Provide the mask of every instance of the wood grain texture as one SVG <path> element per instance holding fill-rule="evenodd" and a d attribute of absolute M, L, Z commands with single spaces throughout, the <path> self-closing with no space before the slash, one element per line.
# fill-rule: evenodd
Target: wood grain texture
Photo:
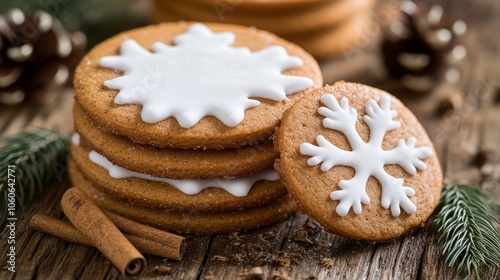
<path fill-rule="evenodd" d="M 142 279 L 247 279 L 251 276 L 261 277 L 255 279 L 462 279 L 465 275 L 455 275 L 453 270 L 447 267 L 441 254 L 441 245 L 436 242 L 432 229 L 434 221 L 430 220 L 424 226 L 389 243 L 377 244 L 353 240 L 326 233 L 308 216 L 298 213 L 287 220 L 270 227 L 246 233 L 209 236 L 186 235 L 188 247 L 183 261 L 177 262 L 147 255 L 148 266 Z M 463 76 L 455 88 L 463 94 L 464 106 L 443 116 L 431 114 L 444 90 L 424 98 L 414 98 L 385 77 L 377 48 L 380 32 L 375 28 L 367 32 L 352 52 L 321 63 L 326 83 L 332 83 L 341 79 L 364 83 L 385 89 L 401 98 L 416 114 L 431 136 L 440 158 L 446 182 L 475 184 L 488 191 L 500 201 L 500 101 L 500 39 L 498 31 L 500 27 L 500 2 L 495 0 L 433 1 L 427 0 L 423 2 L 441 2 L 447 14 L 453 14 L 467 22 L 468 31 L 464 41 L 468 51 L 467 59 L 459 65 Z M 16 274 L 5 269 L 7 247 L 4 229 L 0 236 L 0 279 L 121 279 L 119 271 L 97 250 L 86 246 L 71 244 L 50 236 L 28 229 L 29 218 L 36 213 L 43 213 L 60 219 L 64 218 L 60 206 L 60 198 L 70 184 L 64 176 L 60 176 L 32 200 L 24 212 L 18 211 L 16 247 L 17 251 Z M 72 92 L 64 92 L 51 105 L 43 106 L 28 105 L 17 108 L 0 107 L 0 134 L 16 133 L 32 126 L 49 128 L 64 132 L 71 132 L 73 127 L 71 113 L 73 98 Z M 479 151 L 492 150 L 494 155 L 481 165 L 473 164 Z M 483 279 L 500 279 L 500 270 L 490 269 Z M 249 271 L 256 267 L 262 268 L 262 274 L 254 275 Z M 386 0 L 379 3 L 379 8 L 394 3 Z M 64 174 L 65 166 L 60 163 L 57 167 Z M 379 13 L 373 16 L 379 22 L 383 16 Z"/>

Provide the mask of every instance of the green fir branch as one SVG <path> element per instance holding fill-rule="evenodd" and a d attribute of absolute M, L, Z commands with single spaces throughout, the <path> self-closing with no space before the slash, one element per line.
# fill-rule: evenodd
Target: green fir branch
<path fill-rule="evenodd" d="M 489 267 L 500 268 L 500 241 L 499 220 L 497 216 L 500 205 L 494 201 L 491 196 L 478 188 L 462 185 L 449 185 L 444 187 L 440 202 L 440 210 L 436 217 L 435 221 L 437 232 L 438 242 L 442 242 L 445 261 L 448 266 L 456 268 L 457 273 L 466 272 L 468 277 L 474 275 L 476 279 L 481 279 L 485 269 Z"/>
<path fill-rule="evenodd" d="M 5 136 L 0 136 L 0 206 L 0 227 L 4 227 L 8 214 L 8 204 L 9 182 L 12 186 L 13 180 L 9 181 L 9 169 L 11 169 L 11 174 L 15 175 L 15 191 L 16 209 L 24 210 L 25 203 L 30 200 L 38 193 L 42 190 L 44 185 L 58 175 L 60 169 L 56 164 L 65 164 L 68 153 L 68 136 L 59 134 L 55 132 L 43 129 L 35 129 L 15 135 Z M 8 166 L 15 166 L 15 172 Z"/>

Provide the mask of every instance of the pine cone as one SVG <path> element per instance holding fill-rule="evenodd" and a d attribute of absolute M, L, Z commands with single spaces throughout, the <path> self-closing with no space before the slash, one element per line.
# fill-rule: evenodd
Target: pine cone
<path fill-rule="evenodd" d="M 4 16 L 0 16 L 0 103 L 12 105 L 27 100 L 42 101 L 49 92 L 59 87 L 71 84 L 73 71 L 84 53 L 84 48 L 86 43 L 85 36 L 79 32 L 72 34 L 67 33 L 58 20 L 43 11 L 38 11 L 24 14 L 20 9 L 14 9 Z"/>
<path fill-rule="evenodd" d="M 443 8 L 437 4 L 431 7 L 417 5 L 411 1 L 406 0 L 401 2 L 401 10 L 398 16 L 388 24 L 384 30 L 384 39 L 382 43 L 382 56 L 390 76 L 400 80 L 401 84 L 407 88 L 417 91 L 427 91 L 431 89 L 444 79 L 451 83 L 458 82 L 460 75 L 454 64 L 464 58 L 467 50 L 459 42 L 459 37 L 465 33 L 467 28 L 465 23 L 461 20 L 455 21 L 443 17 Z"/>

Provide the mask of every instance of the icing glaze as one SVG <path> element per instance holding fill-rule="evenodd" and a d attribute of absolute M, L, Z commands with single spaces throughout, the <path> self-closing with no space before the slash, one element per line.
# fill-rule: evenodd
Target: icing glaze
<path fill-rule="evenodd" d="M 110 176 L 116 179 L 135 178 L 166 183 L 176 188 L 182 192 L 191 195 L 196 194 L 207 188 L 212 187 L 224 189 L 224 190 L 237 197 L 243 197 L 247 195 L 254 183 L 261 180 L 271 181 L 275 181 L 279 180 L 279 176 L 275 170 L 270 170 L 246 177 L 240 177 L 233 179 L 190 179 L 176 180 L 172 179 L 155 177 L 150 175 L 131 171 L 112 163 L 106 158 L 95 151 L 91 151 L 88 156 L 91 161 L 96 164 L 107 170 Z"/>
<path fill-rule="evenodd" d="M 171 117 L 175 117 L 182 128 L 190 128 L 206 116 L 214 116 L 230 128 L 238 125 L 244 118 L 244 110 L 261 104 L 258 100 L 250 98 L 263 98 L 281 102 L 289 95 L 306 89 L 313 85 L 313 81 L 306 77 L 286 75 L 281 74 L 282 71 L 303 65 L 303 61 L 298 57 L 288 55 L 284 47 L 276 45 L 254 52 L 245 47 L 232 47 L 236 36 L 231 32 L 223 32 L 215 33 L 203 24 L 192 24 L 186 32 L 175 37 L 173 46 L 158 42 L 152 45 L 153 52 L 146 50 L 133 40 L 125 40 L 120 49 L 120 55 L 101 58 L 99 64 L 104 67 L 111 68 L 125 72 L 122 76 L 105 81 L 104 85 L 109 88 L 120 90 L 113 101 L 117 104 L 137 104 L 142 105 L 141 119 L 147 123 L 156 123 Z"/>
<path fill-rule="evenodd" d="M 222 179 L 218 178 L 212 179 L 189 179 L 179 180 L 155 177 L 150 175 L 131 171 L 116 165 L 109 161 L 107 158 L 93 150 L 89 152 L 88 156 L 91 161 L 96 164 L 107 170 L 110 176 L 116 179 L 131 178 L 137 178 L 166 183 L 176 188 L 182 192 L 191 195 L 196 194 L 207 188 L 212 187 L 224 189 L 231 194 L 237 197 L 243 197 L 247 195 L 251 188 L 256 182 L 261 180 L 272 181 L 278 181 L 279 177 L 276 171 L 273 169 L 250 176 L 234 178 L 235 179 Z M 71 137 L 71 141 L 76 146 L 80 146 L 80 136 L 78 133 L 74 133 Z"/>
<path fill-rule="evenodd" d="M 71 137 L 71 139 L 72 143 L 76 146 L 79 146 L 80 144 L 80 137 L 79 133 L 73 133 Z"/>
<path fill-rule="evenodd" d="M 366 114 L 363 119 L 370 129 L 370 137 L 368 142 L 363 141 L 356 129 L 357 111 L 349 106 L 348 98 L 343 97 L 339 103 L 333 95 L 328 94 L 321 97 L 321 102 L 326 106 L 319 108 L 318 113 L 324 116 L 323 123 L 324 127 L 342 132 L 347 138 L 353 151 L 342 150 L 331 143 L 323 135 L 318 135 L 316 139 L 318 145 L 303 143 L 300 147 L 300 154 L 311 156 L 307 161 L 308 166 L 315 166 L 321 164 L 320 168 L 324 173 L 337 165 L 349 166 L 355 169 L 355 176 L 348 180 L 340 180 L 339 185 L 341 190 L 333 191 L 330 195 L 331 199 L 340 201 L 336 208 L 336 212 L 341 216 L 345 216 L 352 207 L 354 214 L 360 214 L 362 210 L 362 204 L 370 203 L 370 199 L 366 193 L 366 184 L 369 177 L 374 176 L 380 183 L 382 187 L 381 205 L 387 210 L 390 206 L 392 216 L 400 216 L 401 208 L 410 215 L 416 211 L 416 205 L 408 198 L 416 193 L 413 188 L 403 185 L 404 181 L 402 178 L 394 178 L 384 170 L 384 166 L 390 164 L 398 165 L 412 175 L 416 174 L 417 170 L 425 170 L 427 166 L 422 160 L 432 155 L 432 149 L 427 146 L 415 147 L 416 139 L 412 136 L 406 141 L 400 139 L 396 147 L 390 150 L 383 150 L 382 145 L 386 132 L 400 128 L 400 122 L 393 120 L 397 115 L 396 111 L 390 109 L 390 98 L 386 96 L 382 98 L 380 105 L 375 100 L 370 100 L 365 104 Z"/>

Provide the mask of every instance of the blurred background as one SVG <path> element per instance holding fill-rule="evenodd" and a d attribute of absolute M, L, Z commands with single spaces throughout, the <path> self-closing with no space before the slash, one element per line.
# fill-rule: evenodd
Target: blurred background
<path fill-rule="evenodd" d="M 25 12 L 32 11 L 41 10 L 60 20 L 65 29 L 71 32 L 82 31 L 87 37 L 88 42 L 87 48 L 91 47 L 103 40 L 121 31 L 144 25 L 150 23 L 149 14 L 151 5 L 151 1 L 131 0 L 2 0 L 0 3 L 0 14 L 7 15 L 12 9 L 20 9 Z"/>

